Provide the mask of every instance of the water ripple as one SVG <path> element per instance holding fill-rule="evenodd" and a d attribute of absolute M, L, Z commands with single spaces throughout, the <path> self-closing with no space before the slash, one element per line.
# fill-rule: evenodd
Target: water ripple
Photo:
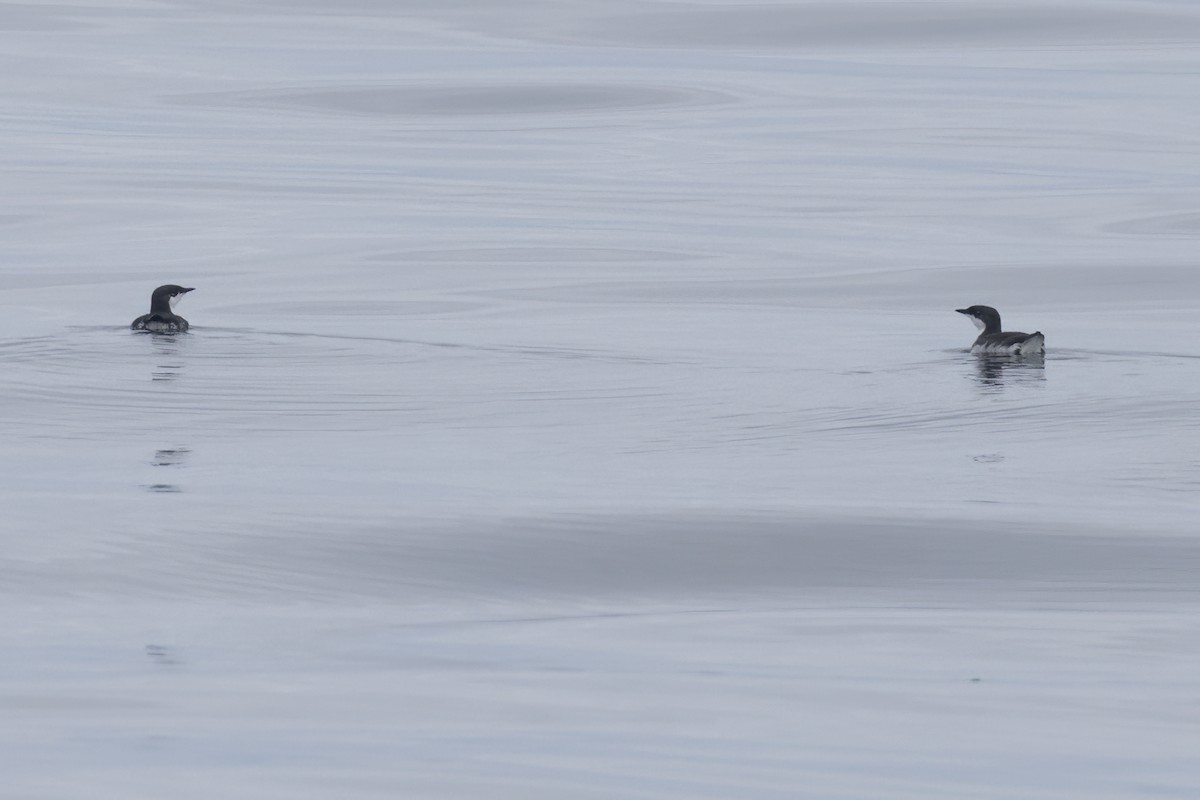
<path fill-rule="evenodd" d="M 647 393 L 645 387 L 591 382 L 573 383 L 553 374 L 565 364 L 650 365 L 635 356 L 614 351 L 535 345 L 413 340 L 381 336 L 216 328 L 175 336 L 132 333 L 122 328 L 82 327 L 60 335 L 32 337 L 0 343 L 0 356 L 9 371 L 0 396 L 11 411 L 0 425 L 29 434 L 89 439 L 110 437 L 116 431 L 185 428 L 211 435 L 236 435 L 237 431 L 379 430 L 437 420 L 486 425 L 495 416 L 491 404 L 505 403 L 521 417 L 548 403 L 609 401 Z M 510 372 L 516 366 L 548 375 L 544 381 L 514 380 Z"/>
<path fill-rule="evenodd" d="M 733 102 L 731 96 L 711 89 L 699 89 L 683 86 L 610 83 L 565 83 L 530 80 L 510 83 L 307 86 L 287 89 L 198 94 L 172 97 L 171 101 L 188 105 L 272 108 L 331 115 L 343 119 L 347 114 L 378 117 L 411 118 L 484 117 L 502 115 L 592 115 L 601 113 L 646 111 Z"/>

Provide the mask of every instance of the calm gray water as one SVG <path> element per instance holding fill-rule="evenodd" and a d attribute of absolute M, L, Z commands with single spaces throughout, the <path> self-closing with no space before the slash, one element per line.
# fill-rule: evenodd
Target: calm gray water
<path fill-rule="evenodd" d="M 1200 429 L 1200 104 L 1200 9 L 1178 2 L 651 2 L 96 2 L 0 6 L 0 160 L 6 187 L 0 209 L 0 510 L 0 764 L 14 798 L 1104 798 L 1197 796 Z M 1010 328 L 1046 333 L 1044 361 L 983 361 L 965 352 L 976 332 L 953 308 L 994 304 Z M 180 307 L 193 331 L 167 338 L 127 330 L 161 282 L 197 287 Z"/>

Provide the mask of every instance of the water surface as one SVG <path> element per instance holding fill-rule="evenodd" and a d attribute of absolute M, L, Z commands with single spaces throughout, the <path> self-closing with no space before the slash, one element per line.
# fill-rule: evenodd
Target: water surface
<path fill-rule="evenodd" d="M 103 2 L 0 7 L 4 200 L 0 212 L 0 461 L 2 636 L 0 759 L 11 792 L 28 797 L 798 797 L 1194 797 L 1197 683 L 1196 496 L 1200 485 L 1197 78 L 1200 13 L 1180 3 L 773 3 L 706 2 L 526 3 Z M 975 333 L 953 308 L 995 304 L 1009 327 L 1046 333 L 1044 360 L 979 359 L 965 352 Z M 193 329 L 176 337 L 129 332 L 156 284 L 197 286 L 180 307 Z"/>

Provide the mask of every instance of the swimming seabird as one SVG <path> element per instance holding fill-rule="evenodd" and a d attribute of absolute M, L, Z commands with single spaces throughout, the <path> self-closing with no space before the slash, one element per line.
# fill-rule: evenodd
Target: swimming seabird
<path fill-rule="evenodd" d="M 999 312 L 990 306 L 973 305 L 967 308 L 956 309 L 957 313 L 966 315 L 974 322 L 981 332 L 971 347 L 972 353 L 986 353 L 1020 355 L 1028 355 L 1044 353 L 1044 337 L 1042 333 L 1004 332 L 1001 328 L 1001 320 Z"/>
<path fill-rule="evenodd" d="M 176 285 L 163 285 L 152 291 L 150 312 L 135 319 L 131 325 L 131 329 L 162 333 L 183 332 L 188 330 L 189 324 L 187 320 L 171 311 L 185 293 L 192 292 L 194 288 L 187 288 Z"/>

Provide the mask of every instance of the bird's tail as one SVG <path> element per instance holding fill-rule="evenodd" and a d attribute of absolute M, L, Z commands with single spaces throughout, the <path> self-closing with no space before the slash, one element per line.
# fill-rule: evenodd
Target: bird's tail
<path fill-rule="evenodd" d="M 1034 332 L 1023 342 L 1019 346 L 1017 352 L 1021 355 L 1030 355 L 1041 354 L 1045 352 L 1044 341 L 1044 335 L 1040 332 Z"/>

